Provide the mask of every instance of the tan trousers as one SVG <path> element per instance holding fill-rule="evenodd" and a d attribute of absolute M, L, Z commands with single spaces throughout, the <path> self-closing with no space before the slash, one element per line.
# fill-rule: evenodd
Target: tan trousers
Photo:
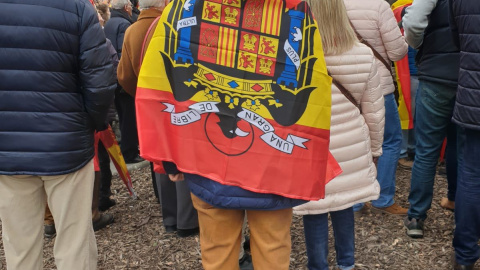
<path fill-rule="evenodd" d="M 239 270 L 239 252 L 242 234 L 242 226 L 244 222 L 244 216 L 246 212 L 250 231 L 250 244 L 253 264 L 255 270 L 267 270 L 271 269 L 280 270 L 285 270 L 289 269 L 291 246 L 290 228 L 292 220 L 292 208 L 272 211 L 234 210 L 216 208 L 200 199 L 192 194 L 193 207 L 197 208 L 200 228 L 200 241 L 202 257 L 202 264 L 205 270 Z"/>
<path fill-rule="evenodd" d="M 55 220 L 57 233 L 54 249 L 55 262 L 58 270 L 95 270 L 97 263 L 97 249 L 92 224 L 92 213 L 91 208 L 94 180 L 93 162 L 89 162 L 86 166 L 75 172 L 66 175 L 44 176 L 19 175 L 15 176 L 0 175 L 0 217 L 2 224 L 2 234 L 6 260 L 8 270 L 39 270 L 43 268 L 43 222 L 47 197 L 49 206 Z"/>
<path fill-rule="evenodd" d="M 92 221 L 96 221 L 101 217 L 101 213 L 100 213 L 98 208 L 99 204 L 99 193 L 101 177 L 101 173 L 97 171 L 95 171 L 94 189 L 93 193 L 92 206 Z M 54 225 L 54 219 L 47 203 L 46 207 L 44 219 L 44 224 L 47 225 Z"/>

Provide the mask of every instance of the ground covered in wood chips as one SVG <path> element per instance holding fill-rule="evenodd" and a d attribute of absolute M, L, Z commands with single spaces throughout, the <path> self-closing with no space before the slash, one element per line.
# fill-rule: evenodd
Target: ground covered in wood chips
<path fill-rule="evenodd" d="M 96 233 L 99 255 L 98 268 L 107 270 L 116 269 L 202 269 L 198 236 L 178 239 L 174 233 L 166 233 L 162 224 L 161 210 L 152 188 L 149 168 L 132 171 L 133 184 L 139 196 L 139 200 L 132 200 L 120 180 L 116 177 L 113 182 L 114 197 L 118 204 L 108 211 L 115 216 L 115 223 Z M 442 209 L 439 204 L 442 196 L 446 196 L 446 178 L 437 175 L 432 206 L 426 223 L 424 239 L 416 240 L 407 237 L 403 226 L 403 218 L 373 213 L 369 210 L 356 220 L 356 269 L 450 269 L 453 250 L 451 246 L 454 221 L 453 213 Z M 304 241 L 302 219 L 295 216 L 292 228 L 292 238 L 291 269 L 306 269 L 307 258 Z M 403 206 L 407 206 L 410 181 L 410 170 L 397 169 L 397 190 L 396 201 Z M 44 269 L 55 269 L 52 253 L 54 239 L 45 241 Z M 329 258 L 331 265 L 336 265 L 331 231 L 330 234 L 330 254 Z M 0 240 L 0 269 L 6 269 L 3 247 Z"/>

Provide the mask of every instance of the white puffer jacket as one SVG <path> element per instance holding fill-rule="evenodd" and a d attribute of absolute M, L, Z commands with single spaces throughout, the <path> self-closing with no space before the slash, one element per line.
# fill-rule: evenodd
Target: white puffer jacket
<path fill-rule="evenodd" d="M 365 40 L 388 62 L 401 60 L 408 52 L 408 46 L 404 38 L 401 33 L 393 13 L 388 3 L 384 0 L 344 0 L 348 16 L 354 27 L 361 36 Z M 377 67 L 381 77 L 381 87 L 384 95 L 393 93 L 395 89 L 391 73 L 381 61 L 377 61 Z"/>
<path fill-rule="evenodd" d="M 362 114 L 341 92 L 336 86 L 332 84 L 332 94 L 330 150 L 342 168 L 343 173 L 332 180 L 326 186 L 326 196 L 323 200 L 309 202 L 294 208 L 294 213 L 299 215 L 318 214 L 345 209 L 361 202 L 377 199 L 380 191 L 380 187 L 376 179 L 376 170 L 372 157 L 379 157 L 382 153 L 382 149 L 385 115 L 384 101 L 380 84 L 380 77 L 375 64 L 375 58 L 371 50 L 363 44 L 358 44 L 349 51 L 341 55 L 326 55 L 325 60 L 332 77 L 347 89 L 361 106 Z"/>

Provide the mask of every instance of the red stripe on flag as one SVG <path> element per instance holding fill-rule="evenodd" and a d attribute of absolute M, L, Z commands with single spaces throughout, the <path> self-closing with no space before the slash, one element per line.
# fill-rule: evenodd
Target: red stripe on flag
<path fill-rule="evenodd" d="M 279 35 L 280 33 L 281 22 L 282 12 L 283 2 L 281 1 L 278 2 L 279 7 L 277 9 L 277 14 L 276 18 L 277 18 L 275 30 L 274 35 Z"/>
<path fill-rule="evenodd" d="M 275 14 L 278 8 L 277 6 L 280 1 L 276 1 L 276 3 L 273 8 L 272 11 L 273 11 L 272 14 L 269 14 L 270 20 L 269 27 L 270 25 L 270 31 L 269 29 L 268 34 L 274 34 L 276 26 L 275 28 L 274 25 L 274 20 Z M 265 29 L 268 30 L 268 29 L 269 28 Z"/>

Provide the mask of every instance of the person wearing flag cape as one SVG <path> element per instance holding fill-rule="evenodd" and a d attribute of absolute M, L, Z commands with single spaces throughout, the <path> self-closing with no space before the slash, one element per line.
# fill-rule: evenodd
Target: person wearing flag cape
<path fill-rule="evenodd" d="M 306 3 L 296 0 L 174 0 L 166 8 L 154 30 L 140 70 L 136 94 L 136 105 L 141 157 L 163 166 L 173 181 L 186 180 L 199 218 L 202 264 L 205 269 L 238 269 L 238 258 L 243 220 L 246 213 L 250 230 L 253 265 L 257 269 L 288 269 L 291 248 L 290 229 L 293 207 L 311 200 L 318 200 L 324 197 L 326 183 L 342 171 L 329 151 L 331 92 L 331 79 L 327 74 L 318 27 Z"/>

